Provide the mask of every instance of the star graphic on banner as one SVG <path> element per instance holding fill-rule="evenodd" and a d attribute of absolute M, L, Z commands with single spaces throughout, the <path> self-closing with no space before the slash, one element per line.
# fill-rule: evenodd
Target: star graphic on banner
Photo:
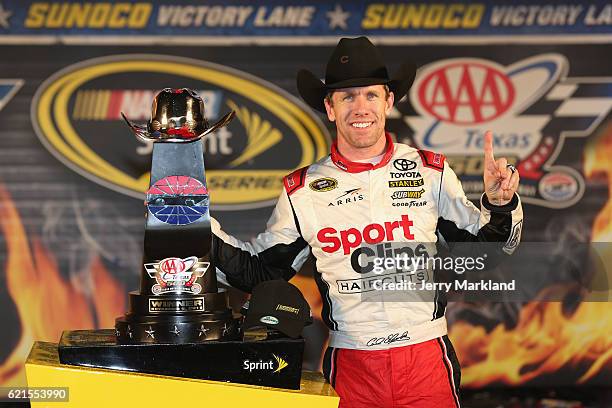
<path fill-rule="evenodd" d="M 345 30 L 347 29 L 347 20 L 350 15 L 349 11 L 345 12 L 339 4 L 336 4 L 334 9 L 331 11 L 327 11 L 326 15 L 329 20 L 329 28 L 332 29 L 339 27 Z"/>
<path fill-rule="evenodd" d="M 9 11 L 4 9 L 2 4 L 0 2 L 0 26 L 7 29 L 10 28 L 9 19 L 12 14 L 13 13 Z"/>

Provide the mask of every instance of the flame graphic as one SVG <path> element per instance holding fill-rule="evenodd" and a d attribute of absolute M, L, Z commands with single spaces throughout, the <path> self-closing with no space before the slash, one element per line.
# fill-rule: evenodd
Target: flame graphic
<path fill-rule="evenodd" d="M 598 377 L 612 374 L 612 321 L 610 304 L 606 302 L 583 302 L 568 316 L 563 312 L 561 302 L 531 302 L 521 309 L 517 326 L 507 330 L 502 323 L 488 333 L 481 327 L 465 322 L 456 322 L 448 334 L 454 341 L 462 367 L 462 385 L 472 387 L 480 387 L 492 384 L 506 384 L 513 385 L 524 384 L 543 376 L 557 375 L 557 381 L 581 384 Z M 592 230 L 592 242 L 612 242 L 612 144 L 612 124 L 585 148 L 585 175 L 589 178 L 606 177 L 608 185 L 608 201 L 595 219 Z M 604 259 L 612 259 L 612 253 L 600 254 Z"/>
<path fill-rule="evenodd" d="M 27 235 L 16 208 L 8 192 L 0 185 L 0 229 L 6 241 L 8 257 L 5 270 L 7 288 L 17 310 L 21 328 L 21 336 L 16 346 L 0 367 L 0 386 L 25 386 L 24 362 L 34 341 L 48 341 L 57 342 L 63 330 L 90 329 L 96 327 L 112 327 L 116 317 L 124 313 L 125 305 L 125 292 L 123 287 L 115 281 L 98 258 L 94 258 L 90 267 L 91 282 L 82 285 L 91 284 L 95 295 L 90 298 L 61 276 L 53 256 L 34 238 L 29 244 Z"/>
<path fill-rule="evenodd" d="M 561 302 L 531 302 L 522 308 L 517 327 L 508 330 L 501 324 L 487 334 L 483 327 L 474 326 L 466 322 L 458 322 L 453 325 L 449 335 L 454 341 L 462 368 L 462 385 L 476 388 L 491 384 L 502 383 L 512 385 L 524 384 L 540 376 L 557 373 L 562 369 L 566 368 L 574 374 L 581 374 L 578 378 L 565 377 L 563 381 L 576 381 L 581 384 L 595 376 L 612 358 L 612 339 L 609 334 L 612 330 L 612 320 L 600 317 L 609 315 L 610 309 L 608 303 L 581 303 L 571 317 L 564 316 Z M 583 373 L 579 370 L 587 366 Z"/>
<path fill-rule="evenodd" d="M 602 177 L 607 178 L 608 188 L 608 200 L 606 204 L 595 219 L 592 232 L 592 242 L 612 242 L 612 121 L 595 140 L 593 143 L 589 143 L 585 149 L 584 168 L 585 176 L 591 179 Z"/>

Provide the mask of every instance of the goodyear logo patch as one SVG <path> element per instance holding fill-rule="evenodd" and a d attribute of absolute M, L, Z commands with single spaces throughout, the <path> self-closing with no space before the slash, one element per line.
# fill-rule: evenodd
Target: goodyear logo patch
<path fill-rule="evenodd" d="M 236 111 L 236 119 L 227 126 L 203 139 L 207 182 L 213 209 L 234 210 L 264 207 L 274 204 L 282 189 L 282 177 L 295 169 L 311 164 L 328 153 L 329 134 L 317 117 L 296 98 L 270 83 L 235 69 L 198 60 L 171 56 L 149 55 L 124 55 L 92 59 L 68 67 L 56 73 L 42 84 L 35 95 L 31 115 L 37 135 L 48 150 L 71 169 L 95 182 L 118 192 L 141 199 L 149 186 L 152 144 L 141 142 L 134 138 L 121 119 L 120 112 L 125 112 L 130 119 L 143 123 L 149 119 L 153 97 L 161 89 L 187 87 L 195 90 L 204 98 L 207 118 L 211 124 L 230 110 Z"/>

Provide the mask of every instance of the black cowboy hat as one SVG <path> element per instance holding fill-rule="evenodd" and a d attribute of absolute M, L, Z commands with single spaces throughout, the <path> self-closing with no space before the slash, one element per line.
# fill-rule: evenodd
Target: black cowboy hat
<path fill-rule="evenodd" d="M 129 121 L 125 115 L 121 112 L 123 118 L 137 137 L 145 141 L 151 141 L 162 140 L 180 142 L 187 142 L 196 140 L 228 124 L 234 117 L 235 112 L 231 111 L 210 127 L 205 115 L 205 109 L 203 101 L 199 95 L 193 90 L 186 88 L 177 89 L 165 88 L 155 96 L 152 106 L 151 120 L 144 126 L 135 124 Z"/>
<path fill-rule="evenodd" d="M 381 84 L 386 84 L 395 96 L 395 101 L 399 101 L 409 90 L 414 80 L 416 73 L 416 68 L 414 64 L 409 62 L 402 64 L 394 77 L 389 76 L 380 51 L 364 36 L 356 38 L 342 38 L 333 52 L 327 64 L 325 75 L 325 82 L 320 81 L 312 72 L 303 69 L 297 73 L 297 87 L 301 96 L 312 108 L 325 113 L 324 98 L 331 90 L 352 87 L 357 87 Z"/>

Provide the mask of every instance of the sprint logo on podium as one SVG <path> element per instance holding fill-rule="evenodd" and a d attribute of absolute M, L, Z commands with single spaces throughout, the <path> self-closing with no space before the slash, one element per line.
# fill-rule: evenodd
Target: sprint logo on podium
<path fill-rule="evenodd" d="M 271 359 L 267 361 L 263 360 L 253 361 L 247 359 L 243 361 L 243 369 L 249 371 L 249 373 L 258 370 L 269 371 L 273 373 L 277 373 L 281 371 L 289 365 L 284 359 L 280 357 L 275 354 L 272 354 L 274 360 Z"/>

